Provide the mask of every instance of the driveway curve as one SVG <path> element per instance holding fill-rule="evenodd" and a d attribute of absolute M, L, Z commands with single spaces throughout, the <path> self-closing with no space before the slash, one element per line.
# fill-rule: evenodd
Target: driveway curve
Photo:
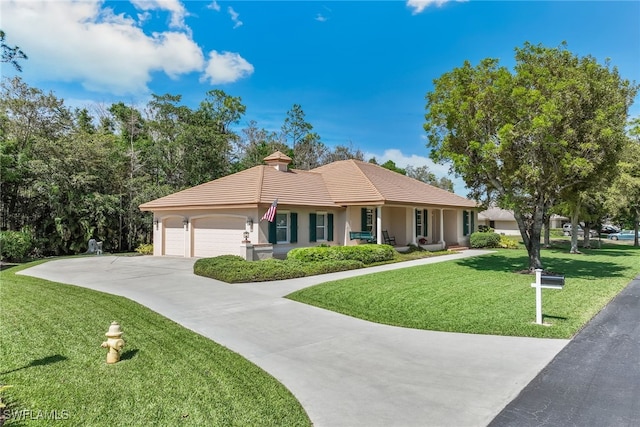
<path fill-rule="evenodd" d="M 450 333 L 410 329 L 377 324 L 281 298 L 293 290 L 330 280 L 373 272 L 482 254 L 482 251 L 466 251 L 460 254 L 327 275 L 269 283 L 233 285 L 193 275 L 193 259 L 158 257 L 127 257 L 101 256 L 56 260 L 24 270 L 21 274 L 84 287 L 129 298 L 240 354 L 277 378 L 297 397 L 316 426 L 486 426 L 554 357 L 569 341 Z M 127 319 L 119 319 L 125 328 Z"/>

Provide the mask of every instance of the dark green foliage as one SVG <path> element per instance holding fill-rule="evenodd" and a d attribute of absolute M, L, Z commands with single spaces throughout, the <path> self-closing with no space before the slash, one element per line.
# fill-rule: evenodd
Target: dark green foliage
<path fill-rule="evenodd" d="M 287 259 L 297 260 L 307 262 L 342 260 L 354 260 L 359 261 L 366 265 L 378 262 L 393 260 L 396 253 L 392 246 L 388 245 L 373 245 L 342 246 L 297 248 L 290 251 L 287 255 Z"/>
<path fill-rule="evenodd" d="M 476 232 L 471 234 L 470 239 L 470 244 L 472 248 L 493 248 L 500 247 L 500 243 L 501 239 L 499 234 L 492 232 Z"/>
<path fill-rule="evenodd" d="M 33 240 L 31 234 L 27 232 L 8 231 L 0 232 L 0 259 L 11 261 L 20 261 L 24 260 L 33 248 Z"/>
<path fill-rule="evenodd" d="M 328 273 L 355 269 L 364 267 L 362 262 L 351 260 L 343 260 L 308 262 L 302 262 L 295 260 L 286 260 L 270 259 L 259 261 L 246 261 L 238 256 L 224 255 L 222 256 L 198 260 L 194 266 L 194 274 L 230 283 L 241 283 L 280 280 Z"/>
<path fill-rule="evenodd" d="M 293 157 L 295 164 L 306 169 L 317 166 L 335 158 L 306 121 L 301 107 L 297 106 L 286 116 L 284 135 L 260 129 L 254 121 L 240 135 L 235 131 L 246 110 L 239 97 L 233 97 L 218 89 L 208 91 L 195 109 L 182 104 L 182 96 L 174 94 L 152 95 L 147 105 L 133 105 L 120 102 L 101 109 L 101 117 L 91 116 L 92 108 L 70 108 L 55 94 L 32 87 L 17 77 L 2 80 L 0 86 L 0 229 L 15 231 L 31 226 L 41 255 L 77 254 L 86 251 L 88 239 L 102 240 L 105 252 L 131 252 L 140 245 L 152 243 L 153 219 L 151 212 L 140 212 L 139 205 L 181 190 L 263 163 L 264 158 L 278 149 Z M 361 153 L 338 146 L 335 151 L 338 158 L 361 157 Z M 293 144 L 290 148 L 285 137 Z"/>

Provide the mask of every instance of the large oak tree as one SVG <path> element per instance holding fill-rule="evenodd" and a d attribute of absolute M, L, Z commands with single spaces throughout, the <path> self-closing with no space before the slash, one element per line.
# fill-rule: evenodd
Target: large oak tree
<path fill-rule="evenodd" d="M 579 57 L 569 52 L 564 44 L 555 49 L 527 43 L 515 51 L 515 66 L 512 70 L 500 65 L 498 60 L 487 58 L 474 67 L 468 62 L 434 80 L 434 89 L 427 94 L 426 130 L 433 160 L 451 162 L 453 171 L 463 178 L 473 198 L 486 205 L 493 203 L 513 211 L 529 256 L 529 269 L 543 268 L 540 253 L 540 237 L 545 213 L 553 202 L 598 183 L 615 167 L 625 140 L 625 125 L 629 108 L 638 88 L 621 77 L 615 67 L 599 63 L 591 56 Z"/>

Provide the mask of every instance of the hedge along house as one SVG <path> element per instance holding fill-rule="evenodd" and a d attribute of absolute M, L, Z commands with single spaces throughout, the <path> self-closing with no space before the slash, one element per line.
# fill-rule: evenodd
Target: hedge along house
<path fill-rule="evenodd" d="M 140 205 L 141 211 L 151 211 L 154 215 L 154 256 L 211 257 L 226 254 L 240 255 L 255 259 L 271 256 L 282 256 L 293 248 L 318 245 L 322 243 L 330 245 L 355 245 L 364 241 L 351 238 L 351 231 L 369 231 L 378 244 L 384 243 L 382 230 L 394 237 L 397 245 L 420 244 L 431 251 L 457 245 L 468 245 L 469 234 L 476 228 L 475 202 L 373 164 L 355 160 L 338 161 L 308 171 L 288 169 L 292 159 L 279 151 L 263 159 L 267 165 L 261 165 Z M 277 209 L 274 222 L 259 221 L 276 199 Z M 253 255 L 246 255 L 247 242 L 253 249 Z"/>

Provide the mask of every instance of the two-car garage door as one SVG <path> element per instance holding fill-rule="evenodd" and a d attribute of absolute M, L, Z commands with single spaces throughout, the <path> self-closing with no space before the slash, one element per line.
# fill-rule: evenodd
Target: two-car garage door
<path fill-rule="evenodd" d="M 164 255 L 175 256 L 212 257 L 227 254 L 240 255 L 240 246 L 245 228 L 245 219 L 241 217 L 218 216 L 194 219 L 189 223 L 191 240 L 186 238 L 182 218 L 178 217 L 166 219 L 164 223 Z M 192 251 L 185 251 L 185 245 L 189 244 L 189 240 Z"/>
<path fill-rule="evenodd" d="M 212 217 L 197 219 L 193 220 L 193 257 L 212 257 L 227 254 L 240 255 L 240 247 L 245 229 L 246 220 L 243 218 L 223 216 Z"/>

